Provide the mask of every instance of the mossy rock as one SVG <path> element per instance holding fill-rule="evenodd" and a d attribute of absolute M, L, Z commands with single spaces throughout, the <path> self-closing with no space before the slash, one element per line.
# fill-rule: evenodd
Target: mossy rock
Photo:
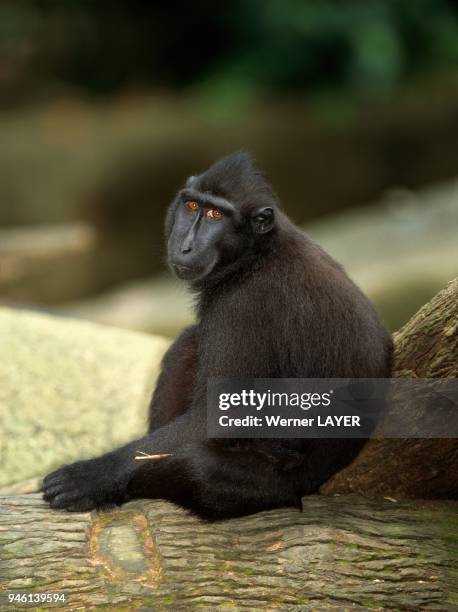
<path fill-rule="evenodd" d="M 160 361 L 169 343 L 166 339 L 67 318 L 60 318 L 29 311 L 0 308 L 0 333 L 2 344 L 2 359 L 0 365 L 0 487 L 43 474 L 63 463 L 97 455 L 140 435 L 145 429 L 148 400 L 158 372 Z"/>

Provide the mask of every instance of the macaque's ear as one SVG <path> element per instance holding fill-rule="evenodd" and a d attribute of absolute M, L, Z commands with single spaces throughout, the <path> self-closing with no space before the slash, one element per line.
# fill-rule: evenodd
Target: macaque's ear
<path fill-rule="evenodd" d="M 275 216 L 273 208 L 269 207 L 265 207 L 256 210 L 252 215 L 251 221 L 252 227 L 254 232 L 258 234 L 265 234 L 271 231 L 274 225 L 275 221 Z"/>
<path fill-rule="evenodd" d="M 185 185 L 186 187 L 190 187 L 195 181 L 197 177 L 194 175 L 191 176 L 187 178 Z"/>

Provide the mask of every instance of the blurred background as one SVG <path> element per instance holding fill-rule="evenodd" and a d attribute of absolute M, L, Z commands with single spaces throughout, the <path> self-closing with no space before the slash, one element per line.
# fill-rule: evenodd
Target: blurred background
<path fill-rule="evenodd" d="M 248 0 L 169 2 L 54 0 L 1 0 L 0 5 L 0 303 L 43 310 L 171 336 L 191 318 L 190 301 L 183 288 L 165 271 L 162 231 L 165 208 L 187 176 L 201 171 L 218 157 L 243 147 L 252 152 L 274 185 L 289 215 L 335 256 L 373 300 L 391 330 L 397 329 L 458 271 L 458 6 L 451 0 L 352 0 L 348 1 Z"/>

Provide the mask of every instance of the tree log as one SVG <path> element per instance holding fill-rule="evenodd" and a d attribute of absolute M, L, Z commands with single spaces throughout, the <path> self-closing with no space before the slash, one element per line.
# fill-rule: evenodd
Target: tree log
<path fill-rule="evenodd" d="M 59 609 L 174 610 L 204 609 L 265 610 L 365 610 L 369 609 L 442 610 L 458 609 L 458 504 L 454 501 L 397 501 L 402 497 L 453 497 L 457 481 L 458 440 L 371 440 L 354 463 L 324 486 L 323 491 L 334 496 L 313 495 L 303 499 L 304 512 L 287 508 L 214 524 L 203 523 L 172 504 L 160 501 L 135 501 L 111 512 L 75 514 L 50 510 L 37 493 L 18 495 L 19 486 L 0 498 L 0 609 L 43 609 L 55 604 L 33 603 L 40 595 L 62 593 L 67 599 L 54 605 Z M 457 371 L 458 281 L 454 280 L 396 335 L 396 376 L 456 377 Z M 8 604 L 8 594 L 21 593 L 28 601 Z M 340 492 L 363 493 L 366 499 L 354 495 L 342 496 Z M 29 482 L 23 492 L 35 489 Z M 372 501 L 369 496 L 386 496 Z"/>
<path fill-rule="evenodd" d="M 262 610 L 358 610 L 390 608 L 400 610 L 448 610 L 458 602 L 458 516 L 455 502 L 394 503 L 389 501 L 372 502 L 358 498 L 311 496 L 304 499 L 304 513 L 291 509 L 266 512 L 240 519 L 211 524 L 200 521 L 174 505 L 162 501 L 133 502 L 113 512 L 76 514 L 51 511 L 38 495 L 1 498 L 0 503 L 0 574 L 4 609 L 8 609 L 5 599 L 11 593 L 25 593 L 32 596 L 47 593 L 65 593 L 66 602 L 62 609 L 171 610 L 207 609 Z M 11 609 L 30 609 L 31 605 L 16 603 Z"/>
<path fill-rule="evenodd" d="M 373 439 L 366 444 L 361 453 L 351 465 L 337 474 L 321 487 L 321 492 L 325 494 L 339 494 L 358 493 L 370 497 L 390 496 L 400 499 L 417 498 L 430 499 L 439 498 L 458 499 L 458 439 Z M 458 378 L 458 279 L 455 279 L 418 312 L 394 337 L 395 343 L 394 376 L 401 377 L 436 378 Z"/>

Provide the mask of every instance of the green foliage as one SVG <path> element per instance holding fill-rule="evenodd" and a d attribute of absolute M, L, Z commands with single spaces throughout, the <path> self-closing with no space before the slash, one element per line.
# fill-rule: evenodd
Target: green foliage
<path fill-rule="evenodd" d="M 278 91 L 296 89 L 317 89 L 341 87 L 374 90 L 383 90 L 395 87 L 403 80 L 424 71 L 441 71 L 458 67 L 458 10 L 452 2 L 424 0 L 354 0 L 343 2 L 324 0 L 305 2 L 298 0 L 240 0 L 231 14 L 235 45 L 231 54 L 226 55 L 206 76 L 212 83 L 233 81 L 238 90 L 242 81 L 248 88 L 255 88 L 261 91 Z"/>
<path fill-rule="evenodd" d="M 444 73 L 456 70 L 458 63 L 458 6 L 451 0 L 281 0 L 229 0 L 218 5 L 208 0 L 196 0 L 190 5 L 171 0 L 166 3 L 146 3 L 139 0 L 115 0 L 109 3 L 72 0 L 33 2 L 6 0 L 0 5 L 0 48 L 4 68 L 0 80 L 22 92 L 41 91 L 54 87 L 75 87 L 92 94 L 111 94 L 133 85 L 180 90 L 189 89 L 217 101 L 242 104 L 261 95 L 303 91 L 349 90 L 381 93 L 391 91 L 407 79 L 423 74 Z M 9 98 L 4 93 L 0 101 Z"/>

